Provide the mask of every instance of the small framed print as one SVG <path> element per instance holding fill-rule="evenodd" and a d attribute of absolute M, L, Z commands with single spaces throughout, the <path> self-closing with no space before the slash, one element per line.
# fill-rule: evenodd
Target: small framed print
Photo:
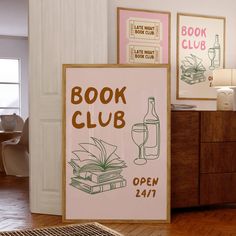
<path fill-rule="evenodd" d="M 215 88 L 211 87 L 212 79 L 212 72 L 216 69 L 224 68 L 225 64 L 225 25 L 226 19 L 223 17 L 219 17 L 196 15 L 178 13 L 177 18 L 177 99 L 207 100 L 212 100 L 216 99 L 216 93 Z"/>
<path fill-rule="evenodd" d="M 118 60 L 119 64 L 170 64 L 170 13 L 168 12 L 153 11 L 136 9 L 118 8 L 117 13 L 118 18 L 117 20 L 118 40 L 117 38 L 118 46 L 117 50 Z"/>

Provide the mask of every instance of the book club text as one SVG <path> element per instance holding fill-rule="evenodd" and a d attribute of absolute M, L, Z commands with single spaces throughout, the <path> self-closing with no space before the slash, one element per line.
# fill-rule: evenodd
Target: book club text
<path fill-rule="evenodd" d="M 105 105 L 109 104 L 113 99 L 116 104 L 121 103 L 126 104 L 126 100 L 125 93 L 126 87 L 119 88 L 113 89 L 109 87 L 103 87 L 100 92 L 94 87 L 89 87 L 83 91 L 82 87 L 76 86 L 71 89 L 71 103 L 75 105 L 80 105 L 83 101 L 90 105 L 95 103 L 96 101 L 100 100 L 101 103 Z M 77 129 L 81 129 L 87 127 L 88 129 L 97 127 L 98 125 L 101 127 L 105 127 L 112 123 L 115 129 L 120 129 L 125 127 L 125 115 L 124 111 L 119 110 L 114 113 L 105 114 L 101 110 L 98 114 L 97 120 L 92 120 L 92 115 L 90 111 L 85 114 L 78 110 L 79 111 L 75 111 L 72 117 L 72 123 L 73 127 Z"/>
<path fill-rule="evenodd" d="M 185 49 L 195 49 L 202 50 L 202 51 L 206 50 L 206 36 L 207 38 L 206 28 L 194 27 L 192 27 L 182 26 L 181 31 L 181 35 L 186 37 L 186 38 L 182 40 L 182 48 Z M 190 38 L 191 36 L 193 39 L 192 41 Z"/>

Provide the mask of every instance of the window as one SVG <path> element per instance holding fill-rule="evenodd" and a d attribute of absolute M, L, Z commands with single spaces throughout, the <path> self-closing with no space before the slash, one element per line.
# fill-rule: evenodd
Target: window
<path fill-rule="evenodd" d="M 0 115 L 5 114 L 11 114 L 15 113 L 19 115 L 20 115 L 20 61 L 17 59 L 0 59 Z"/>

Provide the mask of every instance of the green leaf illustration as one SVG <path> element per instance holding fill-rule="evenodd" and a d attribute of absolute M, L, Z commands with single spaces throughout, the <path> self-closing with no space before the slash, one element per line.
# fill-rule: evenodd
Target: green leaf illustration
<path fill-rule="evenodd" d="M 191 75 L 193 73 L 202 73 L 206 71 L 206 70 L 202 63 L 202 59 L 192 54 L 189 55 L 191 56 L 186 56 L 184 61 L 183 59 L 181 67 L 183 73 L 187 75 L 187 74 Z"/>
<path fill-rule="evenodd" d="M 90 139 L 92 139 L 94 143 L 80 143 L 79 146 L 81 149 L 73 151 L 72 153 L 76 156 L 76 160 L 74 157 L 69 163 L 74 169 L 77 173 L 80 173 L 90 171 L 90 172 L 95 171 L 105 171 L 110 170 L 121 169 L 127 167 L 124 161 L 120 159 L 120 157 L 115 153 L 117 149 L 117 146 L 108 143 L 102 140 L 93 137 Z"/>

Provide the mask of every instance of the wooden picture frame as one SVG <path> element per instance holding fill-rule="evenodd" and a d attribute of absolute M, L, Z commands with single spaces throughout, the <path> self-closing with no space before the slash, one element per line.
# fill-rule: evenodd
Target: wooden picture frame
<path fill-rule="evenodd" d="M 212 70 L 223 68 L 225 67 L 225 29 L 226 21 L 225 17 L 210 16 L 191 14 L 178 13 L 177 16 L 177 78 L 176 95 L 177 99 L 200 100 L 216 100 L 216 90 L 211 86 L 212 76 Z"/>
<path fill-rule="evenodd" d="M 168 65 L 75 65 L 65 64 L 63 68 L 63 97 L 64 101 L 63 118 L 63 222 L 81 222 L 95 220 L 101 222 L 128 222 L 132 223 L 139 222 L 170 222 L 170 70 Z M 156 117 L 149 117 L 150 114 L 156 114 Z M 139 108 L 135 109 L 136 104 Z"/>
<path fill-rule="evenodd" d="M 155 11 L 138 9 L 122 8 L 117 8 L 117 62 L 120 64 L 170 64 L 170 43 L 171 33 L 170 29 L 171 17 L 171 13 L 162 11 Z"/>

